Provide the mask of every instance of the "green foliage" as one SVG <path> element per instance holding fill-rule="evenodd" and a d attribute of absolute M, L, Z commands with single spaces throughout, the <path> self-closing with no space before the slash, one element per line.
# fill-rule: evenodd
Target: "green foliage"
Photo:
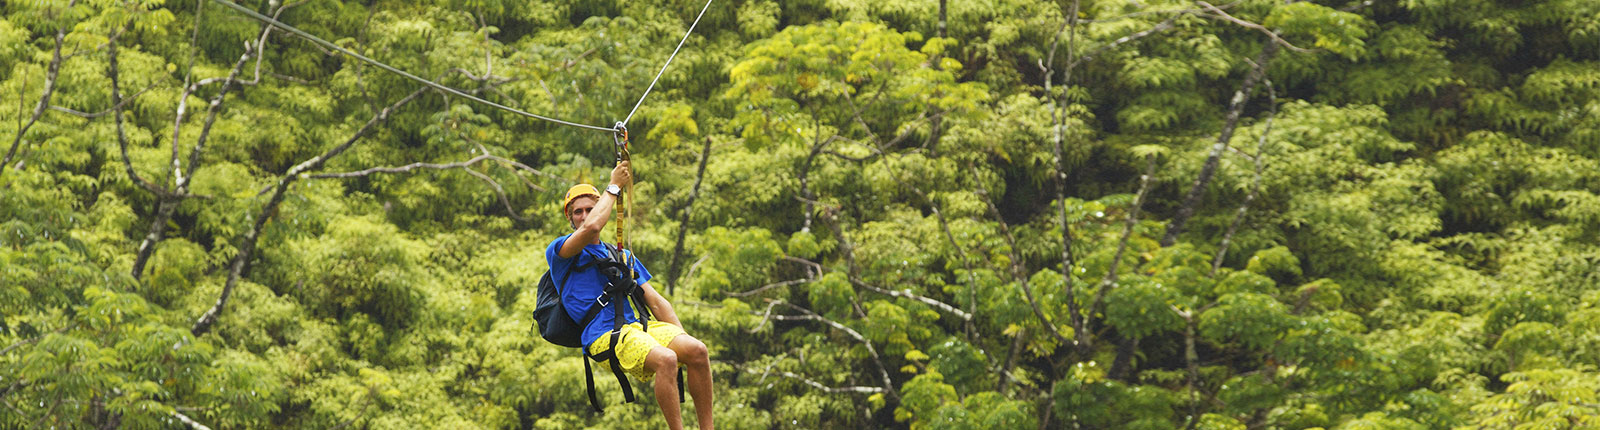
<path fill-rule="evenodd" d="M 1122 335 L 1137 338 L 1178 330 L 1184 323 L 1173 310 L 1173 302 L 1177 300 L 1178 294 L 1175 290 L 1154 282 L 1134 282 L 1121 285 L 1106 295 L 1106 316 L 1111 326 L 1116 328 Z"/>
<path fill-rule="evenodd" d="M 637 182 L 629 194 L 626 237 L 684 326 L 711 350 L 717 424 L 725 428 L 1106 429 L 1596 428 L 1600 337 L 1600 103 L 1600 3 L 1585 0 L 1232 3 L 999 0 L 975 2 L 755 0 L 713 4 L 628 125 Z M 576 182 L 604 183 L 614 156 L 611 136 L 520 116 L 429 90 L 370 126 L 371 117 L 417 89 L 416 83 L 262 25 L 208 1 L 5 1 L 0 17 L 0 237 L 0 428 L 171 428 L 189 420 L 213 428 L 652 428 L 663 424 L 652 398 L 628 405 L 610 383 L 598 384 L 606 414 L 588 413 L 579 355 L 531 336 L 534 291 L 550 239 L 572 230 L 558 215 L 560 192 Z M 529 112 L 606 127 L 627 115 L 697 14 L 700 3 L 451 0 L 411 1 L 240 3 L 405 71 Z M 1258 65 L 1265 73 L 1231 124 L 1235 94 Z M 230 287 L 216 324 L 198 337 L 190 330 Z M 257 40 L 263 43 L 214 107 L 230 69 Z M 1176 244 L 1160 243 L 1170 220 L 1194 210 Z M 338 146 L 342 151 L 299 178 L 283 175 Z M 1211 175 L 1194 207 L 1185 198 L 1203 170 Z M 169 201 L 182 177 L 190 194 Z M 113 110 L 112 78 L 125 102 Z"/>
<path fill-rule="evenodd" d="M 1282 304 L 1270 297 L 1262 294 L 1245 292 L 1225 295 L 1217 300 L 1217 306 L 1199 315 L 1200 334 L 1206 339 L 1220 343 L 1233 343 L 1251 349 L 1258 349 L 1268 347 L 1288 329 L 1293 320 Z"/>

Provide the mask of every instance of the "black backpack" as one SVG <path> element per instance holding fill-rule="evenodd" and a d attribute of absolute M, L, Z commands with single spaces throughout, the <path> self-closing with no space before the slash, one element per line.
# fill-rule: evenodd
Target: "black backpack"
<path fill-rule="evenodd" d="M 587 263 L 576 266 L 567 272 L 568 279 L 572 273 L 597 268 L 608 281 L 601 296 L 596 299 L 598 306 L 590 306 L 588 313 L 578 320 L 571 318 L 561 299 L 561 289 L 565 287 L 566 278 L 559 283 L 553 282 L 548 270 L 541 278 L 537 291 L 537 302 L 534 315 L 540 336 L 556 345 L 580 349 L 585 357 L 598 361 L 610 360 L 612 372 L 622 388 L 626 402 L 632 403 L 636 400 L 632 389 L 615 355 L 615 349 L 619 340 L 624 318 L 623 305 L 633 308 L 642 326 L 647 330 L 651 314 L 647 306 L 630 305 L 630 301 L 637 304 L 644 304 L 643 290 L 639 288 L 623 252 L 610 244 L 604 244 L 611 255 L 605 259 L 595 259 Z M 610 348 L 601 354 L 591 355 L 581 342 L 581 333 L 598 315 L 604 306 L 614 306 L 614 326 L 610 336 Z M 587 393 L 592 407 L 597 413 L 603 412 L 595 392 L 590 360 L 585 359 Z M 679 368 L 678 383 L 680 402 L 684 400 L 683 372 Z"/>

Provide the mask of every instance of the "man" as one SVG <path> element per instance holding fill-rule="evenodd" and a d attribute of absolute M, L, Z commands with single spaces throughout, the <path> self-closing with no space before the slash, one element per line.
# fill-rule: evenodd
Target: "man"
<path fill-rule="evenodd" d="M 629 259 L 650 314 L 654 316 L 646 331 L 630 306 L 624 306 L 624 325 L 617 340 L 615 359 L 625 372 L 643 382 L 653 377 L 656 400 L 670 429 L 682 429 L 677 370 L 680 365 L 687 367 L 687 390 L 693 399 L 700 429 L 712 429 L 712 378 L 706 346 L 683 330 L 671 304 L 647 283 L 652 275 L 629 253 Z M 562 288 L 562 302 L 570 316 L 586 315 L 602 295 L 607 279 L 596 269 L 572 270 L 592 261 L 610 256 L 609 248 L 600 241 L 600 232 L 609 220 L 621 188 L 632 183 L 628 161 L 623 161 L 612 171 L 610 184 L 603 194 L 590 184 L 579 184 L 569 189 L 564 199 L 563 212 L 575 232 L 555 239 L 547 248 L 546 255 L 553 279 L 567 279 Z M 610 350 L 616 306 L 604 306 L 591 323 L 584 327 L 580 339 L 592 356 Z"/>

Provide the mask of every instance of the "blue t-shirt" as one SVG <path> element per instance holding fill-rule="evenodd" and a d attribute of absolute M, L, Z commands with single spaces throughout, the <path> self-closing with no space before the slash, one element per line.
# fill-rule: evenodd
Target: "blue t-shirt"
<path fill-rule="evenodd" d="M 559 257 L 559 251 L 571 234 L 556 238 L 547 248 L 546 257 L 553 282 L 560 282 L 565 278 L 565 285 L 557 285 L 561 292 L 562 301 L 569 315 L 576 320 L 581 320 L 596 303 L 597 298 L 603 293 L 607 279 L 590 263 L 608 258 L 610 253 L 606 246 L 601 244 L 587 244 L 580 253 L 571 258 Z M 583 331 L 579 338 L 586 347 L 614 328 L 614 306 L 605 306 Z M 638 284 L 643 285 L 653 277 L 631 251 L 624 251 L 629 256 Z M 638 322 L 631 305 L 624 306 L 625 323 Z M 585 270 L 575 272 L 571 270 L 586 263 L 591 266 Z M 612 298 L 619 301 L 627 298 Z"/>

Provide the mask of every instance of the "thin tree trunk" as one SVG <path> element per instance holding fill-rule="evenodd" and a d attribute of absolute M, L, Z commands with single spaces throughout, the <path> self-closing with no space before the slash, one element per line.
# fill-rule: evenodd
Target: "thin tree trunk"
<path fill-rule="evenodd" d="M 858 286 L 859 278 L 859 268 L 853 252 L 853 244 L 844 233 L 843 228 L 835 210 L 831 209 L 828 212 L 829 226 L 839 244 L 839 248 L 842 252 L 847 262 L 847 278 L 850 282 L 853 292 L 851 299 L 852 308 L 860 318 L 866 319 L 867 315 L 859 300 L 861 294 Z"/>
<path fill-rule="evenodd" d="M 1275 90 L 1270 80 L 1264 80 L 1269 96 L 1269 112 L 1259 138 L 1254 157 L 1254 174 L 1251 189 L 1237 210 L 1235 215 L 1220 243 L 1219 248 L 1214 258 L 1208 277 L 1213 277 L 1219 269 L 1227 253 L 1233 237 L 1241 223 L 1251 203 L 1258 197 L 1260 188 L 1264 165 L 1264 146 L 1272 127 L 1272 123 L 1276 114 L 1276 101 Z"/>
<path fill-rule="evenodd" d="M 1015 367 L 1017 357 L 1020 353 L 1021 347 L 1026 337 L 1026 328 L 1024 328 L 1014 337 L 1009 348 L 1000 373 L 1000 381 L 996 390 L 1000 395 L 1010 397 L 1007 391 L 1010 381 L 1009 377 L 1011 370 Z"/>
<path fill-rule="evenodd" d="M 1134 227 L 1137 223 L 1140 212 L 1149 188 L 1149 182 L 1153 175 L 1156 164 L 1155 155 L 1148 155 L 1147 160 L 1147 166 L 1140 178 L 1140 186 L 1133 205 L 1127 218 L 1115 253 L 1108 266 L 1107 271 L 1091 304 L 1089 310 L 1091 314 L 1097 314 L 1102 307 L 1107 293 L 1117 285 L 1118 273 L 1118 266 L 1125 252 Z M 1087 325 L 1087 330 L 1094 331 L 1098 319 L 1091 319 Z"/>
<path fill-rule="evenodd" d="M 113 35 L 108 42 L 108 65 L 107 74 L 109 78 L 113 108 L 113 113 L 122 161 L 129 178 L 142 188 L 154 194 L 158 200 L 157 213 L 170 213 L 169 204 L 175 207 L 175 200 L 170 200 L 169 192 L 145 180 L 133 168 L 128 152 L 128 141 L 125 129 L 125 122 L 120 89 L 120 73 L 118 59 L 117 35 Z M 138 249 L 131 273 L 135 281 L 141 278 L 144 266 L 150 257 L 154 243 L 160 240 L 165 228 L 165 218 L 158 215 L 159 222 L 152 223 L 147 235 Z"/>
<path fill-rule="evenodd" d="M 1185 321 L 1184 339 L 1185 343 L 1185 359 L 1187 374 L 1187 382 L 1190 402 L 1186 430 L 1194 430 L 1199 422 L 1200 414 L 1200 407 L 1198 391 L 1199 374 L 1198 369 L 1198 358 L 1195 346 L 1195 339 L 1196 323 L 1192 312 L 1183 311 L 1173 308 Z"/>
<path fill-rule="evenodd" d="M 40 119 L 47 108 L 51 99 L 62 62 L 61 49 L 67 28 L 64 26 L 57 30 L 52 58 L 47 68 L 43 93 L 35 107 L 29 120 L 19 128 L 13 141 L 3 160 L 0 160 L 0 175 L 2 175 L 13 159 L 27 131 Z M 71 0 L 68 5 L 69 9 L 75 6 L 76 0 Z"/>
<path fill-rule="evenodd" d="M 1050 110 L 1052 125 L 1053 155 L 1056 168 L 1054 180 L 1058 210 L 1058 220 L 1062 238 L 1062 260 L 1061 271 L 1070 320 L 1077 343 L 1077 352 L 1081 355 L 1086 355 L 1092 347 L 1092 337 L 1085 330 L 1084 318 L 1076 301 L 1075 286 L 1072 279 L 1074 260 L 1072 253 L 1073 238 L 1070 224 L 1067 219 L 1065 188 L 1067 175 L 1064 157 L 1064 135 L 1065 114 L 1061 105 L 1066 101 L 1054 95 L 1054 75 L 1053 64 L 1061 33 L 1060 29 L 1052 42 L 1043 70 L 1045 74 L 1045 94 L 1050 100 Z M 1063 27 L 1068 33 L 1067 55 L 1069 59 L 1076 59 L 1076 44 L 1077 14 L 1080 4 L 1079 0 L 1074 0 Z M 1070 83 L 1077 61 L 1069 61 L 1065 70 L 1064 83 Z"/>
<path fill-rule="evenodd" d="M 805 232 L 809 232 L 813 223 L 816 198 L 814 194 L 809 187 L 809 177 L 808 173 L 816 158 L 831 140 L 819 140 L 812 148 L 803 163 L 798 173 L 798 178 L 800 185 L 800 193 L 803 200 L 804 208 L 803 212 L 804 218 L 803 224 L 800 231 Z"/>
<path fill-rule="evenodd" d="M 196 320 L 191 330 L 192 335 L 198 337 L 208 331 L 224 308 L 236 284 L 248 266 L 263 227 L 274 214 L 284 198 L 288 187 L 304 173 L 318 169 L 330 159 L 344 152 L 377 125 L 386 121 L 391 113 L 424 93 L 427 88 L 420 88 L 394 104 L 383 109 L 360 128 L 348 140 L 319 156 L 296 165 L 278 180 L 272 196 L 256 217 L 251 229 L 245 235 L 237 253 L 231 262 L 229 276 L 216 303 Z"/>
<path fill-rule="evenodd" d="M 108 63 L 107 75 L 110 81 L 111 96 L 113 104 L 112 111 L 114 117 L 121 158 L 127 174 L 140 187 L 158 196 L 164 195 L 167 191 L 160 188 L 141 177 L 133 168 L 128 152 L 128 141 L 125 129 L 125 120 L 123 110 L 123 105 L 125 101 L 121 96 L 120 89 L 120 73 L 118 59 L 117 41 L 118 35 L 113 35 L 108 42 Z M 135 273 L 139 272 L 135 268 Z"/>
<path fill-rule="evenodd" d="M 667 295 L 673 295 L 679 274 L 686 235 L 689 227 L 693 206 L 698 197 L 711 149 L 712 139 L 708 136 L 705 141 L 698 165 L 696 178 L 689 199 L 684 208 L 680 219 L 678 235 L 675 241 L 673 255 L 667 278 Z"/>
<path fill-rule="evenodd" d="M 1140 339 L 1124 336 L 1116 344 L 1116 355 L 1108 372 L 1108 378 L 1130 383 L 1131 379 L 1129 374 L 1133 366 L 1132 362 L 1133 354 L 1137 352 Z"/>
<path fill-rule="evenodd" d="M 157 210 L 148 232 L 138 248 L 131 275 L 137 280 L 141 278 L 143 270 L 157 245 L 163 239 L 168 223 L 180 202 L 188 196 L 188 186 L 198 169 L 205 143 L 216 118 L 220 112 L 223 100 L 244 66 L 253 53 L 248 47 L 224 81 L 217 95 L 209 102 L 208 113 L 201 132 L 190 155 L 188 176 L 182 175 L 175 159 L 172 167 L 177 177 L 174 189 L 169 192 L 158 194 Z M 175 139 L 173 146 L 177 149 L 178 143 Z M 119 107 L 117 116 L 121 118 L 121 111 Z M 132 175 L 132 169 L 130 164 L 127 168 Z M 174 139 L 177 135 L 175 130 Z"/>
<path fill-rule="evenodd" d="M 1062 336 L 1056 325 L 1044 314 L 1033 293 L 1024 265 L 1024 259 L 1007 224 L 992 199 L 988 194 L 988 190 L 982 185 L 978 178 L 977 171 L 969 170 L 974 182 L 978 187 L 978 194 L 983 197 L 989 208 L 991 215 L 998 223 L 1002 232 L 1002 237 L 1006 239 L 1011 251 L 1011 269 L 1013 277 L 1019 284 L 1023 291 L 1026 299 L 1036 316 L 1056 340 L 1062 345 L 1070 345 L 1076 347 L 1076 342 Z"/>
<path fill-rule="evenodd" d="M 1170 222 L 1167 230 L 1159 245 L 1163 247 L 1172 246 L 1183 231 L 1189 218 L 1193 216 L 1208 185 L 1214 175 L 1221 156 L 1232 137 L 1240 119 L 1242 112 L 1256 85 L 1263 77 L 1267 66 L 1279 50 L 1279 45 L 1272 40 L 1267 40 L 1254 62 L 1252 68 L 1239 88 L 1232 97 L 1224 125 L 1205 162 L 1187 194 L 1178 212 Z"/>

